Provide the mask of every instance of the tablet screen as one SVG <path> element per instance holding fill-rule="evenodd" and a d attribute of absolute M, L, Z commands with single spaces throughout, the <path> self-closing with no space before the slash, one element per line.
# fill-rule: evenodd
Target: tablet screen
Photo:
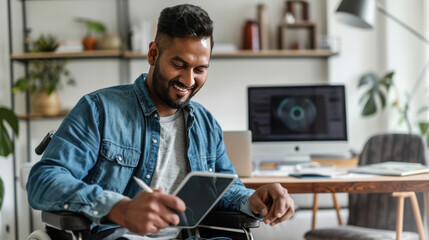
<path fill-rule="evenodd" d="M 186 205 L 186 209 L 184 213 L 179 214 L 180 220 L 178 227 L 186 228 L 187 227 L 195 227 L 204 218 L 220 199 L 229 187 L 235 180 L 237 176 L 236 175 L 211 173 L 191 172 L 180 186 L 178 191 L 175 195 L 182 199 Z"/>

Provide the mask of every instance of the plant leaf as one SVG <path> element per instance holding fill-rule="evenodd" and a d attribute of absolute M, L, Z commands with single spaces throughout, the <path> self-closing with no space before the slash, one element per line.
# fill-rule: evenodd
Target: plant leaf
<path fill-rule="evenodd" d="M 361 114 L 364 116 L 369 116 L 375 113 L 377 109 L 374 97 L 372 94 L 367 100 L 367 101 L 364 106 Z"/>
<path fill-rule="evenodd" d="M 13 152 L 13 143 L 10 138 L 8 134 L 7 130 L 3 124 L 4 123 L 0 123 L 0 156 L 6 157 L 11 153 Z"/>
<path fill-rule="evenodd" d="M 19 122 L 18 118 L 14 113 L 13 111 L 9 109 L 4 107 L 0 107 L 0 120 L 2 123 L 4 119 L 9 125 L 12 129 L 17 136 L 19 133 Z"/>
<path fill-rule="evenodd" d="M 374 86 L 378 82 L 378 78 L 376 74 L 372 72 L 365 74 L 360 78 L 358 85 L 358 89 L 359 88 L 366 85 L 370 85 Z"/>
<path fill-rule="evenodd" d="M 386 97 L 383 92 L 382 92 L 379 88 L 377 92 L 379 97 L 379 98 L 382 105 L 382 109 L 384 109 L 386 105 Z"/>
<path fill-rule="evenodd" d="M 421 134 L 424 135 L 428 133 L 429 123 L 429 122 L 419 122 L 418 124 Z"/>

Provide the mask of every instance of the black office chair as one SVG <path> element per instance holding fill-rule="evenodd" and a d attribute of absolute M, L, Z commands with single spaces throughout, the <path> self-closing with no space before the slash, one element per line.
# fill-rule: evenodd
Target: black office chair
<path fill-rule="evenodd" d="M 423 197 L 423 193 L 405 192 L 392 193 L 394 194 L 382 193 L 369 193 L 349 194 L 349 214 L 347 226 L 315 229 L 306 233 L 304 238 L 308 240 L 350 240 L 407 239 L 424 239 L 424 231 L 421 217 L 424 211 Z M 421 136 L 409 134 L 380 134 L 371 137 L 366 143 L 359 158 L 359 165 L 365 165 L 369 164 L 389 161 L 412 162 L 427 165 L 426 156 L 426 146 Z M 410 204 L 403 201 L 407 198 L 410 198 Z"/>
<path fill-rule="evenodd" d="M 91 221 L 83 215 L 78 213 L 65 211 L 54 212 L 42 211 L 42 222 L 47 223 L 45 231 L 37 230 L 30 234 L 26 240 L 95 240 L 107 238 L 110 239 L 126 239 L 121 237 L 126 231 L 126 229 L 120 228 L 114 228 L 103 231 L 96 235 L 90 233 L 91 227 Z M 237 240 L 245 239 L 250 240 L 254 239 L 250 229 L 259 227 L 260 223 L 259 220 L 246 215 L 240 212 L 217 211 L 215 210 L 208 214 L 198 227 L 191 229 L 183 229 L 180 234 L 181 238 L 185 239 L 192 236 L 207 238 L 220 237 L 228 237 Z M 46 135 L 42 141 L 36 148 L 36 153 L 41 155 L 49 143 L 55 131 L 53 130 Z"/>

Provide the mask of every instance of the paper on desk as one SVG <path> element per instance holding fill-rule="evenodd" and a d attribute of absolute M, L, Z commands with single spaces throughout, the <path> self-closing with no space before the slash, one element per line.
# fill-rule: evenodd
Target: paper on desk
<path fill-rule="evenodd" d="M 252 176 L 256 176 L 254 177 L 261 176 L 270 176 L 274 177 L 281 176 L 288 176 L 288 172 L 277 170 L 255 170 L 252 172 Z"/>
<path fill-rule="evenodd" d="M 373 177 L 377 176 L 373 174 L 368 174 L 352 173 L 348 173 L 346 174 L 335 176 L 337 178 L 367 178 Z"/>

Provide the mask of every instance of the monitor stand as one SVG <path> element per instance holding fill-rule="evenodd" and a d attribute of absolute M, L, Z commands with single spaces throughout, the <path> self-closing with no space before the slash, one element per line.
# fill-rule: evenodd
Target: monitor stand
<path fill-rule="evenodd" d="M 289 165 L 303 163 L 310 162 L 311 160 L 311 156 L 308 154 L 289 154 L 285 156 L 284 155 L 284 160 L 285 164 Z"/>

